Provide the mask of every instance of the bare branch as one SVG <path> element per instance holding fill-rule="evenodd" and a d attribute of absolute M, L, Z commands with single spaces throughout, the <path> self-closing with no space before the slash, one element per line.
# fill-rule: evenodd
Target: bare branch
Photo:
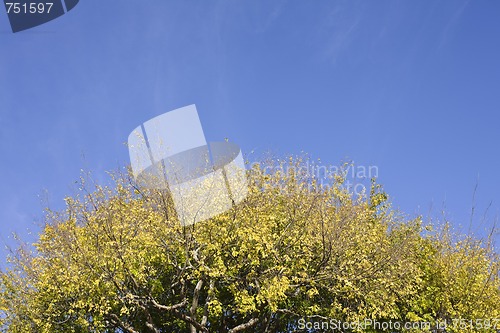
<path fill-rule="evenodd" d="M 158 303 L 155 299 L 151 298 L 150 297 L 150 301 L 152 305 L 153 305 L 158 309 L 165 311 L 172 311 L 180 308 L 186 305 L 187 303 L 187 299 L 185 299 L 180 303 L 170 306 L 166 306 Z"/>
<path fill-rule="evenodd" d="M 195 320 L 189 316 L 186 315 L 176 310 L 173 313 L 176 317 L 192 325 L 200 331 L 203 332 L 209 332 L 209 330 L 205 327 L 204 327 L 199 323 Z"/>
<path fill-rule="evenodd" d="M 190 310 L 190 315 L 195 321 L 196 319 L 196 310 L 198 306 L 199 298 L 199 293 L 203 285 L 203 281 L 204 280 L 200 279 L 197 284 L 194 290 L 193 295 L 193 299 L 192 304 Z M 191 326 L 191 331 L 192 333 L 196 333 L 196 328 L 193 326 Z"/>
<path fill-rule="evenodd" d="M 239 325 L 229 330 L 228 333 L 234 333 L 239 332 L 255 325 L 260 320 L 257 318 L 252 318 L 252 319 L 245 323 Z"/>
<path fill-rule="evenodd" d="M 133 328 L 133 327 L 128 324 L 124 322 L 116 315 L 112 313 L 108 314 L 107 315 L 112 323 L 118 326 L 128 333 L 141 333 L 137 331 Z"/>
<path fill-rule="evenodd" d="M 211 293 L 213 291 L 214 287 L 214 281 L 212 280 L 210 280 L 209 286 L 209 290 L 208 295 L 205 302 L 204 309 L 204 314 L 202 318 L 201 325 L 205 328 L 208 321 L 208 307 L 211 300 L 212 300 Z"/>

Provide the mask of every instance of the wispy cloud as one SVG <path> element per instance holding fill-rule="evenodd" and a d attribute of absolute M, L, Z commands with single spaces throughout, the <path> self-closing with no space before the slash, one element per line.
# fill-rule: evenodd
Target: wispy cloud
<path fill-rule="evenodd" d="M 445 45 L 449 40 L 452 36 L 454 31 L 458 25 L 466 7 L 469 5 L 470 0 L 465 0 L 460 3 L 454 5 L 458 6 L 457 7 L 448 21 L 442 32 L 440 41 L 438 49 L 440 49 L 445 46 Z"/>
<path fill-rule="evenodd" d="M 323 57 L 334 63 L 336 63 L 341 54 L 348 49 L 359 30 L 363 15 L 364 9 L 358 2 L 354 1 L 355 2 L 336 2 L 335 4 L 320 23 L 319 32 L 320 37 L 325 45 Z"/>

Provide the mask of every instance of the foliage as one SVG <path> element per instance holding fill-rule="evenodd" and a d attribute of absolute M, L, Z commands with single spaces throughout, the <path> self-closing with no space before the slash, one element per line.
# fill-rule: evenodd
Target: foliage
<path fill-rule="evenodd" d="M 301 321 L 315 322 L 328 321 L 332 318 L 347 322 L 366 320 L 411 322 L 428 321 L 434 325 L 438 321 L 460 319 L 472 320 L 500 318 L 499 259 L 489 245 L 471 238 L 455 241 L 447 228 L 427 233 L 420 219 L 410 220 L 392 210 L 381 187 L 373 181 L 370 194 L 354 197 L 342 186 L 346 178 L 342 173 L 335 176 L 330 187 L 321 187 L 316 180 L 300 171 L 267 173 L 262 166 L 254 165 L 249 172 L 249 196 L 226 213 L 189 227 L 181 227 L 168 192 L 139 187 L 128 173 L 114 175 L 115 185 L 111 187 L 89 186 L 86 179 L 82 179 L 80 193 L 67 199 L 65 212 L 48 212 L 47 221 L 34 248 L 21 246 L 12 257 L 10 269 L 0 273 L 0 326 L 6 332 L 264 332 L 323 331 L 319 328 L 301 329 Z M 281 163 L 299 167 L 303 161 L 291 159 Z M 464 328 L 448 326 L 447 332 L 463 332 Z M 475 328 L 479 332 L 495 332 L 492 328 Z M 377 332 L 372 326 L 358 331 Z"/>

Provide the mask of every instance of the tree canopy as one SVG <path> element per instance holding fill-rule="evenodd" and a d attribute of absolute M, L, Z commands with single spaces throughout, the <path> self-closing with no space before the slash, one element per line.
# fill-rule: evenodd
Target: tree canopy
<path fill-rule="evenodd" d="M 225 213 L 188 227 L 181 227 L 168 191 L 148 189 L 138 186 L 128 172 L 113 174 L 113 186 L 100 186 L 82 178 L 79 194 L 66 198 L 66 210 L 59 212 L 47 211 L 47 219 L 36 243 L 31 246 L 21 246 L 11 255 L 9 268 L 0 273 L 0 328 L 6 332 L 232 332 L 323 332 L 327 329 L 314 325 L 337 320 L 344 322 L 364 322 L 368 319 L 385 323 L 393 321 L 432 323 L 430 328 L 402 330 L 416 332 L 435 331 L 439 322 L 448 321 L 447 332 L 495 332 L 500 326 L 500 291 L 499 260 L 490 242 L 469 237 L 454 237 L 447 226 L 433 229 L 419 218 L 411 219 L 393 209 L 381 186 L 373 181 L 368 194 L 355 196 L 342 186 L 345 180 L 343 173 L 336 174 L 329 187 L 321 187 L 315 179 L 298 171 L 267 173 L 261 165 L 255 165 L 248 171 L 249 193 L 246 199 Z M 380 327 L 357 327 L 353 331 L 380 332 Z M 298 165 L 304 161 L 291 159 L 281 163 Z"/>

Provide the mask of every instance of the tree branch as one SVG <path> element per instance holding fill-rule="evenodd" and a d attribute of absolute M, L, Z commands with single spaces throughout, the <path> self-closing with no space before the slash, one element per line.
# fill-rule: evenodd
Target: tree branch
<path fill-rule="evenodd" d="M 128 324 L 124 322 L 116 315 L 112 313 L 106 315 L 110 318 L 111 322 L 123 329 L 125 332 L 130 333 L 141 333 L 137 331 L 134 328 Z"/>
<path fill-rule="evenodd" d="M 176 317 L 192 325 L 200 331 L 203 332 L 209 332 L 209 331 L 206 327 L 200 326 L 202 325 L 189 316 L 186 315 L 176 310 L 173 313 Z"/>
<path fill-rule="evenodd" d="M 247 322 L 243 324 L 241 324 L 229 330 L 228 333 L 234 333 L 239 332 L 248 328 L 256 324 L 259 320 L 258 318 L 253 318 Z"/>
<path fill-rule="evenodd" d="M 203 285 L 203 279 L 200 279 L 197 284 L 194 290 L 193 295 L 193 299 L 192 304 L 190 310 L 190 316 L 194 319 L 192 320 L 196 320 L 196 309 L 198 306 L 199 297 L 199 293 Z M 196 333 L 196 328 L 193 326 L 191 326 L 191 331 L 192 333 Z"/>
<path fill-rule="evenodd" d="M 168 306 L 163 305 L 158 303 L 155 299 L 151 297 L 150 300 L 151 304 L 157 308 L 163 311 L 172 311 L 182 307 L 186 305 L 187 303 L 187 299 L 185 299 L 180 303 L 174 305 Z"/>

